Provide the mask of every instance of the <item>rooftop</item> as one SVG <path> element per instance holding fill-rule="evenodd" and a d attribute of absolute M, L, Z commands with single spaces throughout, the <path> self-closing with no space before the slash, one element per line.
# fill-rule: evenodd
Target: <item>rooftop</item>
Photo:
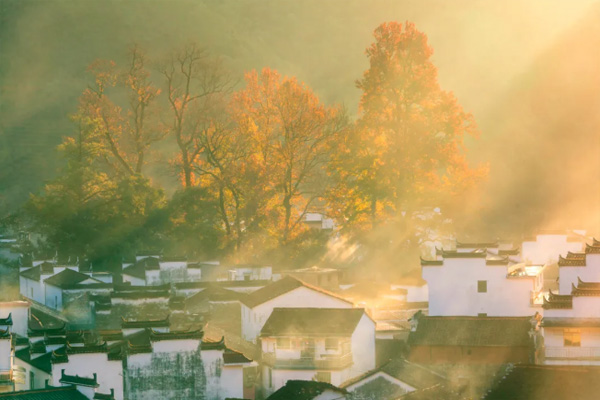
<path fill-rule="evenodd" d="M 91 280 L 97 283 L 104 283 L 100 281 L 90 277 L 87 275 L 67 268 L 63 270 L 63 271 L 44 280 L 45 283 L 63 289 L 69 288 L 81 283 L 87 280 Z"/>
<path fill-rule="evenodd" d="M 314 381 L 288 380 L 285 385 L 268 397 L 267 400 L 313 400 L 326 391 L 332 391 L 341 394 L 347 394 L 346 390 L 338 388 L 329 383 Z"/>
<path fill-rule="evenodd" d="M 97 388 L 99 385 L 97 381 L 97 376 L 95 372 L 92 377 L 81 377 L 78 375 L 69 375 L 65 374 L 65 369 L 61 369 L 61 377 L 59 381 L 60 383 L 77 385 Z"/>
<path fill-rule="evenodd" d="M 418 319 L 417 329 L 409 335 L 408 344 L 414 346 L 529 346 L 530 342 L 529 332 L 532 328 L 531 317 L 435 317 L 423 316 Z"/>
<path fill-rule="evenodd" d="M 428 388 L 438 384 L 442 382 L 446 382 L 446 378 L 439 374 L 421 365 L 401 359 L 395 359 L 380 367 L 370 371 L 360 376 L 345 382 L 340 386 L 346 388 L 355 384 L 380 372 L 382 372 L 407 384 L 417 389 Z"/>
<path fill-rule="evenodd" d="M 21 400 L 87 400 L 87 397 L 77 390 L 75 386 L 65 386 L 63 387 L 48 387 L 43 389 L 39 389 L 23 391 L 3 393 L 0 393 L 0 399 Z"/>
<path fill-rule="evenodd" d="M 268 301 L 287 293 L 295 289 L 303 286 L 315 291 L 337 298 L 350 304 L 352 304 L 352 302 L 326 290 L 310 285 L 300 280 L 290 276 L 285 277 L 251 293 L 244 299 L 244 304 L 251 308 L 253 308 Z"/>
<path fill-rule="evenodd" d="M 600 391 L 600 368 L 588 367 L 553 366 L 523 366 L 516 366 L 508 372 L 506 376 L 496 382 L 484 399 L 489 400 L 521 399 L 534 400 L 546 400 L 550 399 L 561 400 L 568 400 L 572 399 L 585 400 L 597 399 Z"/>
<path fill-rule="evenodd" d="M 275 308 L 262 329 L 260 336 L 351 336 L 363 315 L 365 315 L 364 309 L 356 308 Z"/>

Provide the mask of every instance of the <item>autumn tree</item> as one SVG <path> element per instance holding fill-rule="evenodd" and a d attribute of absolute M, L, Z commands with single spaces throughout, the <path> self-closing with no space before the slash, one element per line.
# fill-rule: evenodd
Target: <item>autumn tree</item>
<path fill-rule="evenodd" d="M 326 187 L 325 167 L 330 157 L 330 146 L 337 138 L 345 123 L 344 115 L 339 109 L 323 105 L 312 91 L 294 78 L 282 77 L 275 71 L 270 69 L 263 69 L 260 73 L 253 71 L 246 75 L 246 87 L 235 94 L 232 106 L 239 136 L 247 138 L 252 153 L 249 159 L 256 180 L 254 187 L 261 186 L 267 200 L 263 203 L 269 220 L 274 222 L 269 228 L 282 245 L 288 243 L 300 229 L 306 212 L 323 199 Z"/>
<path fill-rule="evenodd" d="M 430 59 L 433 52 L 427 41 L 427 37 L 410 22 L 403 24 L 393 22 L 380 25 L 374 32 L 375 42 L 365 50 L 371 66 L 357 82 L 357 87 L 362 90 L 360 105 L 360 117 L 341 145 L 339 155 L 330 172 L 338 183 L 331 193 L 332 211 L 341 222 L 352 228 L 372 228 L 385 219 L 392 220 L 428 206 L 446 206 L 485 175 L 485 168 L 471 168 L 466 160 L 463 140 L 466 135 L 476 135 L 477 131 L 472 115 L 464 111 L 452 93 L 442 90 L 438 82 L 436 68 Z"/>
<path fill-rule="evenodd" d="M 194 44 L 190 44 L 172 54 L 159 68 L 165 82 L 168 105 L 170 112 L 169 121 L 165 127 L 165 131 L 175 139 L 179 150 L 179 154 L 176 160 L 176 164 L 181 174 L 184 187 L 189 188 L 195 185 L 194 178 L 194 165 L 200 154 L 204 149 L 201 137 L 207 130 L 211 129 L 213 117 L 223 111 L 223 97 L 229 90 L 232 83 L 219 59 L 210 56 L 207 51 Z"/>
<path fill-rule="evenodd" d="M 147 57 L 139 47 L 133 46 L 129 51 L 129 60 L 126 66 L 120 67 L 113 61 L 97 60 L 90 65 L 88 69 L 94 76 L 94 81 L 82 94 L 75 120 L 85 121 L 96 130 L 106 151 L 103 156 L 110 173 L 123 176 L 142 174 L 148 150 L 152 144 L 163 139 L 165 134 L 159 130 L 154 116 L 156 104 L 155 100 L 161 91 L 150 82 L 150 73 L 147 67 Z M 121 101 L 124 97 L 128 101 Z"/>

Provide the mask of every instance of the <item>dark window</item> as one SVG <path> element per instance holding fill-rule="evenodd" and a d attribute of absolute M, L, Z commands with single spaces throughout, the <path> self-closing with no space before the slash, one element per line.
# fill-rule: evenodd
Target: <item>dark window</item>
<path fill-rule="evenodd" d="M 477 288 L 479 293 L 486 293 L 487 291 L 487 281 L 478 281 Z"/>

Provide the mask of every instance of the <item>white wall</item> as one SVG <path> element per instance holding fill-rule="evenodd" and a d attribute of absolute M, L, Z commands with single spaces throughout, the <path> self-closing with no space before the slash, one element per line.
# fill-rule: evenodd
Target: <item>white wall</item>
<path fill-rule="evenodd" d="M 563 234 L 543 234 L 536 236 L 536 241 L 526 241 L 522 243 L 522 259 L 532 264 L 543 264 L 556 262 L 561 254 L 566 255 L 568 251 L 575 252 L 581 252 L 585 245 L 581 242 L 573 242 L 567 241 L 567 235 Z"/>
<path fill-rule="evenodd" d="M 0 371 L 6 371 L 12 369 L 12 349 L 10 335 L 9 337 L 0 339 Z"/>
<path fill-rule="evenodd" d="M 146 281 L 145 279 L 141 279 L 124 273 L 122 276 L 124 282 L 130 282 L 132 286 L 144 286 L 146 285 Z"/>
<path fill-rule="evenodd" d="M 22 276 L 19 277 L 20 285 L 20 294 L 25 297 L 29 298 L 43 305 L 45 301 L 44 287 L 40 281 L 34 281 L 26 278 Z"/>
<path fill-rule="evenodd" d="M 572 289 L 572 284 L 578 285 L 578 276 L 582 281 L 589 282 L 600 282 L 600 254 L 586 254 L 586 266 L 577 267 L 565 266 L 559 267 L 559 294 L 570 294 Z M 566 253 L 562 255 L 566 256 Z"/>
<path fill-rule="evenodd" d="M 348 380 L 363 374 L 375 368 L 375 359 L 376 355 L 375 348 L 375 322 L 370 319 L 366 314 L 363 314 L 352 336 L 351 342 L 353 359 L 353 364 L 350 370 L 350 376 L 345 379 Z"/>
<path fill-rule="evenodd" d="M 346 301 L 312 289 L 304 286 L 301 286 L 255 307 L 251 309 L 242 304 L 242 334 L 243 338 L 249 341 L 255 342 L 262 328 L 271 314 L 274 308 L 291 308 L 304 307 L 309 308 L 313 307 L 318 308 L 353 308 L 352 304 Z"/>
<path fill-rule="evenodd" d="M 60 363 L 52 365 L 52 385 L 56 386 L 60 386 L 61 370 L 64 369 L 67 375 L 78 375 L 84 377 L 92 377 L 96 372 L 99 386 L 98 392 L 105 393 L 110 393 L 110 388 L 114 389 L 116 400 L 123 400 L 123 375 L 122 362 L 118 360 L 112 361 L 108 360 L 107 353 L 88 353 L 86 354 L 70 354 L 68 363 Z"/>
<path fill-rule="evenodd" d="M 429 316 L 476 316 L 480 313 L 485 313 L 489 316 L 529 316 L 542 311 L 540 307 L 531 307 L 531 295 L 535 288 L 535 277 L 529 277 L 507 278 L 507 265 L 486 265 L 485 258 L 445 258 L 443 266 L 422 266 L 422 277 L 428 282 L 429 298 Z M 480 280 L 487 281 L 487 293 L 478 293 L 478 284 Z"/>
<path fill-rule="evenodd" d="M 12 314 L 12 318 L 13 324 L 10 332 L 16 333 L 22 336 L 27 337 L 28 328 L 29 308 L 29 303 L 25 301 L 10 301 L 8 302 L 0 302 L 0 318 L 6 318 L 10 314 Z"/>
<path fill-rule="evenodd" d="M 48 307 L 53 308 L 58 310 L 62 310 L 62 290 L 59 288 L 45 283 L 45 302 L 44 304 Z"/>
<path fill-rule="evenodd" d="M 223 358 L 223 350 L 202 350 L 201 355 L 206 381 L 206 391 L 205 396 L 206 400 L 232 398 L 243 398 L 243 365 L 238 364 L 234 365 L 225 365 Z"/>

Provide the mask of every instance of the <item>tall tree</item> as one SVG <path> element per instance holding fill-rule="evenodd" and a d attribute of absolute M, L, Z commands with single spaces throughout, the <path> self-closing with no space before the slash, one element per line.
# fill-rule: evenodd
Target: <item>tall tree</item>
<path fill-rule="evenodd" d="M 191 44 L 172 54 L 168 60 L 159 67 L 160 72 L 164 77 L 171 118 L 165 129 L 175 140 L 179 149 L 179 155 L 175 161 L 181 173 L 184 187 L 189 188 L 194 186 L 194 165 L 204 148 L 201 137 L 206 130 L 211 128 L 211 122 L 213 117 L 222 111 L 222 96 L 226 95 L 231 86 L 231 81 L 219 59 L 210 56 L 206 50 L 199 47 L 195 44 Z"/>
<path fill-rule="evenodd" d="M 276 71 L 266 68 L 259 73 L 252 71 L 246 75 L 246 87 L 234 95 L 233 108 L 240 135 L 250 139 L 255 172 L 265 177 L 264 183 L 270 200 L 266 204 L 269 219 L 276 222 L 270 228 L 282 244 L 287 244 L 291 238 L 301 230 L 302 220 L 309 209 L 323 199 L 326 181 L 324 171 L 330 157 L 330 146 L 336 139 L 343 128 L 345 121 L 344 114 L 339 109 L 323 105 L 311 89 L 294 78 L 281 77 Z"/>
<path fill-rule="evenodd" d="M 150 81 L 150 74 L 146 66 L 147 60 L 143 51 L 137 45 L 129 48 L 129 64 L 121 69 L 114 61 L 97 60 L 90 65 L 88 69 L 94 75 L 94 81 L 83 93 L 80 99 L 79 109 L 75 118 L 93 122 L 107 152 L 103 155 L 112 172 L 119 175 L 129 175 L 142 174 L 144 165 L 147 160 L 146 153 L 152 144 L 163 139 L 165 134 L 159 131 L 153 118 L 156 98 L 160 92 Z M 120 105 L 122 98 L 129 100 Z"/>
<path fill-rule="evenodd" d="M 392 22 L 380 25 L 374 32 L 375 42 L 365 50 L 371 66 L 356 84 L 362 91 L 360 103 L 361 116 L 345 142 L 332 172 L 338 182 L 332 197 L 333 211 L 340 221 L 345 221 L 350 225 L 374 226 L 385 218 L 394 218 L 427 206 L 447 206 L 460 194 L 480 180 L 486 173 L 485 168 L 471 168 L 466 160 L 463 139 L 466 135 L 476 135 L 477 131 L 472 115 L 465 112 L 451 93 L 441 89 L 437 79 L 437 71 L 431 60 L 432 50 L 428 44 L 426 35 L 409 22 L 403 24 Z"/>

